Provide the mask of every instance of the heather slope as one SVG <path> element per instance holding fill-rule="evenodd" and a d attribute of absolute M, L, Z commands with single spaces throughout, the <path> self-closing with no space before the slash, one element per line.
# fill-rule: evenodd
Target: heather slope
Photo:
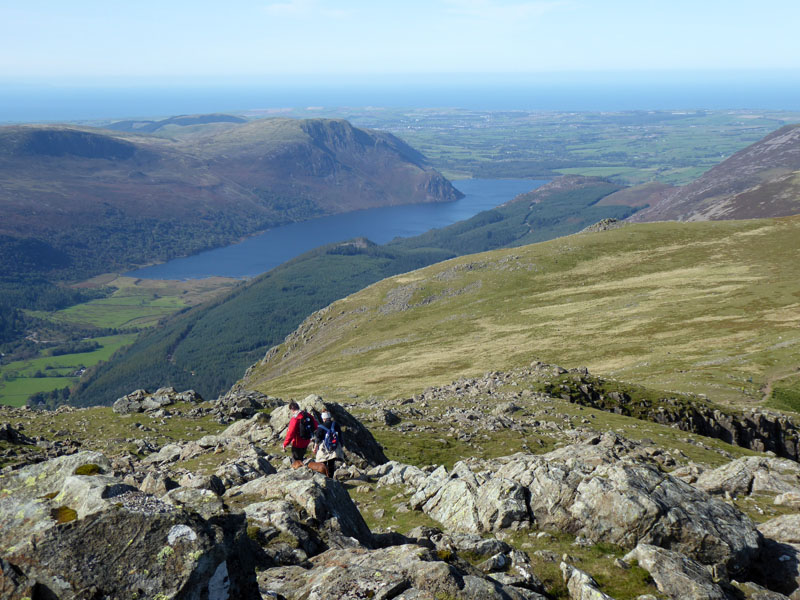
<path fill-rule="evenodd" d="M 678 220 L 687 221 L 760 218 L 786 216 L 800 213 L 800 125 L 788 125 L 774 132 L 730 157 L 688 185 L 661 192 L 657 200 L 649 199 L 651 206 L 632 217 L 632 221 Z"/>

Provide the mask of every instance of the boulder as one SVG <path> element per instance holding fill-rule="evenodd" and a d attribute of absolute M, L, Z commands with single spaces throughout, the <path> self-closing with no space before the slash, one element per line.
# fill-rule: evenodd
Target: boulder
<path fill-rule="evenodd" d="M 368 598 L 421 599 L 446 598 L 457 600 L 544 600 L 544 597 L 533 591 L 500 584 L 473 569 L 469 570 L 443 561 L 431 550 L 413 545 L 401 545 L 383 549 L 372 550 L 361 548 L 353 548 L 329 550 L 311 559 L 308 570 L 296 566 L 267 569 L 259 574 L 259 583 L 263 594 L 269 591 L 291 600 L 311 598 L 335 598 L 347 599 Z"/>
<path fill-rule="evenodd" d="M 770 590 L 752 582 L 739 583 L 739 586 L 745 593 L 748 600 L 789 600 L 787 596 Z"/>
<path fill-rule="evenodd" d="M 178 461 L 183 453 L 183 446 L 174 442 L 173 444 L 167 444 L 160 449 L 159 451 L 149 455 L 141 463 L 145 465 L 154 464 L 163 464 Z"/>
<path fill-rule="evenodd" d="M 366 475 L 372 479 L 377 479 L 378 486 L 396 485 L 409 486 L 415 489 L 426 480 L 429 474 L 415 466 L 405 464 L 394 461 L 389 461 L 367 471 Z"/>
<path fill-rule="evenodd" d="M 624 560 L 629 562 L 634 560 L 651 575 L 659 590 L 673 600 L 727 600 L 729 596 L 725 592 L 715 581 L 707 568 L 695 561 L 675 552 L 647 544 L 639 544 L 636 548 L 625 556 Z"/>
<path fill-rule="evenodd" d="M 372 535 L 366 523 L 344 487 L 339 482 L 307 469 L 282 470 L 275 474 L 262 477 L 226 491 L 225 497 L 233 500 L 239 497 L 256 497 L 264 501 L 273 500 L 284 500 L 295 505 L 304 516 L 313 520 L 328 544 L 332 546 L 344 542 L 336 541 L 342 537 L 353 538 L 363 545 L 368 546 L 372 545 Z"/>
<path fill-rule="evenodd" d="M 0 440 L 14 444 L 29 445 L 33 445 L 36 443 L 31 439 L 7 423 L 0 424 Z"/>
<path fill-rule="evenodd" d="M 262 450 L 252 447 L 242 453 L 234 460 L 220 466 L 215 473 L 226 488 L 237 486 L 253 480 L 263 476 L 273 474 L 277 472 L 275 468 L 267 459 Z"/>
<path fill-rule="evenodd" d="M 173 404 L 177 402 L 190 402 L 195 403 L 203 401 L 202 397 L 193 390 L 188 390 L 180 393 L 171 387 L 164 387 L 151 394 L 146 389 L 139 389 L 118 399 L 113 403 L 112 408 L 113 412 L 120 414 L 130 414 L 156 411 Z"/>
<path fill-rule="evenodd" d="M 561 562 L 560 567 L 569 595 L 572 600 L 615 600 L 599 590 L 597 582 L 587 573 L 564 562 Z"/>
<path fill-rule="evenodd" d="M 800 493 L 800 464 L 787 459 L 754 456 L 740 458 L 716 469 L 706 471 L 699 476 L 694 484 L 698 488 L 712 494 L 723 494 L 727 492 L 732 495 L 748 495 L 760 493 L 781 494 L 789 492 Z"/>
<path fill-rule="evenodd" d="M 268 396 L 256 391 L 250 390 L 231 390 L 224 396 L 217 399 L 214 403 L 212 413 L 219 418 L 227 420 L 242 419 L 246 419 L 251 417 L 259 411 L 264 409 L 282 405 L 284 403 L 280 399 Z"/>
<path fill-rule="evenodd" d="M 220 516 L 207 521 L 195 513 L 178 510 L 110 476 L 110 463 L 104 456 L 95 452 L 83 452 L 25 467 L 0 479 L 0 561 L 2 597 L 71 599 L 117 597 L 258 598 L 250 547 L 243 515 Z"/>
<path fill-rule="evenodd" d="M 140 491 L 157 496 L 162 496 L 171 490 L 177 488 L 178 484 L 167 475 L 156 471 L 152 471 L 147 473 L 144 479 L 139 486 Z"/>
<path fill-rule="evenodd" d="M 642 464 L 637 454 L 611 436 L 606 440 L 591 440 L 567 446 L 545 455 L 520 454 L 491 460 L 472 459 L 456 464 L 451 474 L 434 471 L 420 484 L 409 502 L 410 508 L 422 510 L 454 531 L 477 532 L 519 527 L 533 522 L 541 529 L 567 532 L 584 537 L 591 543 L 607 542 L 630 548 L 642 543 L 655 545 L 681 553 L 703 564 L 724 563 L 733 574 L 743 571 L 758 551 L 760 536 L 751 520 L 735 508 L 663 472 L 652 464 Z"/>
<path fill-rule="evenodd" d="M 788 514 L 776 517 L 758 525 L 758 529 L 765 538 L 769 538 L 778 542 L 793 544 L 800 544 L 800 514 Z"/>
<path fill-rule="evenodd" d="M 475 533 L 497 531 L 503 529 L 518 529 L 530 526 L 531 521 L 524 488 L 512 480 L 496 477 L 484 482 L 470 477 L 456 477 L 448 480 L 441 486 L 434 496 L 423 505 L 422 510 L 432 518 L 443 524 L 448 530 Z"/>
<path fill-rule="evenodd" d="M 224 512 L 224 504 L 221 498 L 213 491 L 206 489 L 179 487 L 166 493 L 163 497 L 163 501 L 176 507 L 184 508 L 197 513 L 207 520 Z"/>
<path fill-rule="evenodd" d="M 202 475 L 187 473 L 178 482 L 181 487 L 188 488 L 208 490 L 219 496 L 223 495 L 225 491 L 225 486 L 220 478 L 215 475 Z"/>

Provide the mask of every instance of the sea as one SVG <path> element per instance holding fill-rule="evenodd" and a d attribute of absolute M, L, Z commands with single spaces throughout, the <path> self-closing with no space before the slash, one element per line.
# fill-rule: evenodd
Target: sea
<path fill-rule="evenodd" d="M 482 75 L 434 78 L 384 77 L 373 80 L 275 81 L 263 78 L 244 83 L 149 83 L 81 84 L 62 81 L 50 84 L 0 80 L 0 123 L 81 121 L 159 117 L 187 114 L 315 107 L 331 108 L 352 107 L 461 108 L 474 110 L 595 111 L 704 109 L 708 110 L 735 109 L 800 110 L 800 71 L 769 72 L 590 74 L 519 76 Z"/>

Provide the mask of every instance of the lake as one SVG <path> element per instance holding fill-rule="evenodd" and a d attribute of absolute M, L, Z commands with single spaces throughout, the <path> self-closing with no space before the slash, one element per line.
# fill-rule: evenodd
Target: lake
<path fill-rule="evenodd" d="M 128 276 L 149 279 L 196 279 L 217 276 L 244 278 L 256 276 L 318 246 L 359 237 L 365 237 L 380 245 L 398 237 L 410 237 L 469 218 L 480 212 L 496 207 L 522 193 L 528 192 L 547 182 L 542 180 L 498 179 L 468 179 L 454 182 L 455 187 L 465 194 L 464 198 L 455 202 L 417 204 L 369 209 L 310 220 L 275 228 L 235 244 L 129 272 Z"/>

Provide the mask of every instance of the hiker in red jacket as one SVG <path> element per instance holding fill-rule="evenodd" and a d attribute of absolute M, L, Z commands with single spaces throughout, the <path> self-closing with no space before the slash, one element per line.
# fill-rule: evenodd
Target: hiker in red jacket
<path fill-rule="evenodd" d="M 286 451 L 287 446 L 291 445 L 293 461 L 302 461 L 318 424 L 314 417 L 309 413 L 300 410 L 299 405 L 294 401 L 289 403 L 290 420 L 287 432 L 283 446 L 283 450 Z"/>

